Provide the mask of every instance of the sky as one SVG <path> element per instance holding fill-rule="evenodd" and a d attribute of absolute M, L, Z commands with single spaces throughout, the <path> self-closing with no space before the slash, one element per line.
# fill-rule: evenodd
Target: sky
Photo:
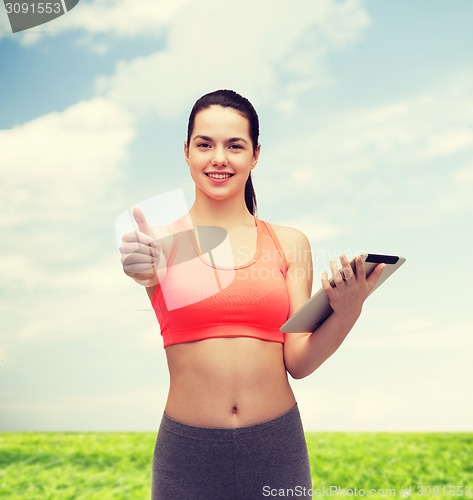
<path fill-rule="evenodd" d="M 362 315 L 338 351 L 307 379 L 291 380 L 306 431 L 473 431 L 473 321 L 471 317 L 473 182 L 473 63 L 472 2 L 349 0 L 250 1 L 200 0 L 82 0 L 70 12 L 46 24 L 13 34 L 2 1 L 0 12 L 0 431 L 156 431 L 164 408 L 169 380 L 160 329 L 144 289 L 123 273 L 116 244 L 115 222 L 120 213 L 144 200 L 177 190 L 189 208 L 195 191 L 183 155 L 188 114 L 197 97 L 219 88 L 231 88 L 249 98 L 259 112 L 262 151 L 253 175 L 260 219 L 301 229 L 310 240 L 314 265 L 314 294 L 320 286 L 320 275 L 331 259 L 364 251 L 405 256 L 407 262 L 365 302 Z"/>

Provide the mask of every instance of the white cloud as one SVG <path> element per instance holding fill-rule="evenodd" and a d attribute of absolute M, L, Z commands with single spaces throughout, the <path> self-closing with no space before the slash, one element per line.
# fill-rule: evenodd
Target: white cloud
<path fill-rule="evenodd" d="M 103 193 L 106 189 L 119 175 L 118 167 L 127 159 L 127 149 L 134 136 L 134 128 L 130 116 L 115 103 L 101 97 L 72 105 L 61 112 L 52 112 L 11 129 L 0 131 L 0 226 L 12 227 L 19 223 L 69 221 L 82 218 L 91 200 Z"/>
<path fill-rule="evenodd" d="M 7 272 L 2 283 L 4 290 L 10 292 L 10 300 L 3 302 L 1 309 L 2 320 L 8 331 L 14 331 L 16 335 L 3 338 L 4 346 L 39 345 L 46 343 L 62 342 L 68 339 L 94 337 L 99 331 L 108 332 L 135 332 L 144 331 L 151 326 L 159 334 L 159 327 L 149 300 L 144 288 L 138 285 L 122 271 L 119 257 L 105 254 L 96 262 L 81 265 L 76 263 L 65 270 L 59 271 L 54 269 L 54 262 L 37 263 L 32 258 L 28 265 L 15 268 Z M 29 273 L 32 263 L 37 269 L 29 281 Z M 3 259 L 9 263 L 17 264 L 6 255 Z M 25 308 L 29 309 L 27 314 L 22 313 Z"/>
<path fill-rule="evenodd" d="M 367 307 L 359 321 L 337 353 L 308 378 L 293 383 L 295 393 L 300 405 L 306 430 L 383 431 L 450 431 L 471 430 L 473 407 L 471 398 L 465 398 L 473 375 L 471 360 L 473 349 L 473 322 L 469 319 L 456 321 L 442 317 L 443 311 L 434 311 L 427 317 L 410 310 L 373 308 Z M 414 411 L 403 411 L 407 408 L 418 408 Z"/>
<path fill-rule="evenodd" d="M 466 184 L 471 185 L 465 166 L 453 180 L 449 175 L 461 167 L 451 159 L 460 154 L 470 158 L 469 165 L 473 155 L 473 104 L 471 97 L 473 90 L 473 72 L 462 72 L 435 83 L 422 94 L 381 105 L 343 110 L 335 114 L 332 110 L 325 116 L 318 117 L 323 127 L 308 126 L 299 130 L 297 136 L 288 138 L 266 152 L 265 161 L 272 167 L 260 172 L 262 184 L 271 183 L 271 197 L 278 199 L 286 193 L 288 184 L 302 199 L 325 194 L 349 197 L 353 204 L 355 196 L 366 195 L 390 196 L 393 186 L 382 179 L 397 177 L 398 188 L 416 180 L 418 186 L 429 190 L 429 199 L 433 199 L 431 171 L 433 161 L 444 162 L 443 170 L 436 172 L 448 190 L 444 201 L 434 205 L 431 213 L 422 215 L 434 220 L 443 207 L 465 206 L 468 200 Z M 459 175 L 465 183 L 463 187 L 456 181 Z M 374 172 L 368 184 L 366 175 L 370 172 Z M 417 218 L 412 213 L 412 222 Z"/>
<path fill-rule="evenodd" d="M 297 6 L 286 0 L 277 3 L 266 0 L 253 4 L 247 0 L 235 4 L 229 0 L 203 0 L 198 2 L 194 0 L 143 0 L 139 2 L 132 0 L 82 0 L 73 10 L 43 26 L 15 34 L 15 38 L 25 45 L 34 45 L 47 36 L 57 36 L 71 30 L 85 35 L 78 43 L 89 46 L 95 52 L 96 35 L 105 35 L 125 38 L 138 37 L 160 37 L 173 22 L 177 36 L 173 40 L 174 48 L 188 50 L 189 36 L 201 47 L 216 49 L 215 38 L 225 45 L 229 40 L 240 41 L 245 49 L 245 38 L 253 33 L 258 37 L 262 35 L 260 43 L 265 54 L 275 61 L 293 43 L 297 43 L 297 51 L 286 60 L 287 69 L 305 72 L 310 71 L 304 59 L 309 53 L 303 53 L 309 44 L 322 57 L 329 46 L 336 49 L 343 48 L 357 38 L 359 28 L 367 25 L 369 21 L 365 11 L 361 9 L 359 0 L 347 0 L 340 2 L 321 0 L 316 5 L 307 0 L 300 2 Z M 264 35 L 275 30 L 280 33 L 268 43 Z M 2 21 L 6 33 L 11 29 L 5 12 Z M 319 26 L 316 32 L 306 28 L 313 21 Z M 106 52 L 107 44 L 102 41 L 100 51 Z M 186 18 L 182 24 L 179 18 Z M 295 31 L 300 33 L 294 38 Z"/>
<path fill-rule="evenodd" d="M 164 26 L 184 7 L 194 0 L 163 0 L 157 3 L 153 0 L 142 0 L 138 2 L 131 0 L 95 0 L 89 3 L 80 3 L 73 12 L 74 15 L 64 16 L 64 20 L 60 28 L 63 31 L 74 29 L 81 30 L 94 34 L 100 33 L 122 37 L 145 36 L 155 36 L 163 34 L 157 28 Z"/>
<path fill-rule="evenodd" d="M 143 387 L 143 382 L 140 388 L 124 389 L 117 391 L 112 387 L 103 393 L 69 394 L 53 395 L 39 394 L 34 397 L 23 398 L 21 394 L 3 395 L 1 409 L 3 416 L 3 430 L 22 431 L 132 431 L 157 430 L 166 401 L 166 388 L 164 384 L 160 386 L 154 382 L 153 387 Z"/>
<path fill-rule="evenodd" d="M 473 165 L 471 165 L 471 166 L 463 168 L 454 172 L 452 175 L 452 179 L 454 182 L 463 183 L 467 183 L 471 184 L 473 181 Z"/>
<path fill-rule="evenodd" d="M 473 189 L 473 157 L 468 165 L 454 170 L 446 181 L 444 187 L 443 191 L 439 199 L 436 207 L 438 211 L 444 214 L 450 214 L 461 213 L 473 218 L 473 199 L 472 195 Z M 469 234 L 468 231 L 463 234 L 466 239 Z M 458 229 L 463 232 L 463 227 Z"/>
<path fill-rule="evenodd" d="M 14 35 L 16 39 L 26 46 L 32 46 L 41 41 L 44 37 L 57 36 L 70 31 L 75 31 L 85 35 L 79 39 L 79 44 L 88 46 L 91 51 L 97 52 L 96 41 L 96 35 L 103 35 L 126 38 L 130 38 L 140 36 L 152 38 L 162 36 L 166 26 L 173 17 L 193 0 L 161 0 L 157 2 L 153 0 L 141 0 L 137 2 L 133 0 L 95 0 L 91 1 L 81 0 L 73 10 L 45 25 L 21 32 Z M 101 42 L 100 47 L 101 53 L 106 53 L 109 47 L 108 43 Z M 8 22 L 5 30 L 11 30 Z"/>
<path fill-rule="evenodd" d="M 379 335 L 377 324 L 382 324 L 387 317 L 393 317 L 393 311 L 373 310 L 368 309 L 363 314 L 363 321 L 371 333 L 357 336 L 353 341 L 353 347 L 363 349 L 392 348 L 397 347 L 408 350 L 420 350 L 424 352 L 431 350 L 456 349 L 460 348 L 463 352 L 468 351 L 473 352 L 473 321 L 469 320 L 450 322 L 443 324 L 435 313 L 431 317 L 413 316 L 407 312 L 396 312 L 396 317 L 405 318 L 393 322 L 383 328 L 383 333 Z"/>
<path fill-rule="evenodd" d="M 11 27 L 9 22 L 7 13 L 4 2 L 0 2 L 0 38 L 11 31 Z"/>
<path fill-rule="evenodd" d="M 100 78 L 97 82 L 97 92 L 123 104 L 137 112 L 146 113 L 152 111 L 166 117 L 175 116 L 189 107 L 189 103 L 204 93 L 216 88 L 236 88 L 242 93 L 250 96 L 255 105 L 265 102 L 276 105 L 280 101 L 285 109 L 292 109 L 291 102 L 300 92 L 327 81 L 325 62 L 328 53 L 341 48 L 354 41 L 370 21 L 357 0 L 349 0 L 344 3 L 326 0 L 315 3 L 306 0 L 300 3 L 296 10 L 289 0 L 279 2 L 243 0 L 237 4 L 228 2 L 226 9 L 220 0 L 203 0 L 189 5 L 173 18 L 169 26 L 167 48 L 161 52 L 118 64 L 114 76 Z"/>
<path fill-rule="evenodd" d="M 304 232 L 308 239 L 318 242 L 329 239 L 343 232 L 343 228 L 323 222 L 319 217 L 305 214 L 296 218 L 286 218 L 274 220 L 275 223 L 286 226 L 295 227 Z"/>
<path fill-rule="evenodd" d="M 457 129 L 445 130 L 441 131 L 437 134 L 434 133 L 427 141 L 424 154 L 426 159 L 450 155 L 471 147 L 473 143 L 473 130 L 468 129 L 468 124 L 464 124 L 464 126 Z"/>
<path fill-rule="evenodd" d="M 424 378 L 420 380 L 416 379 L 409 384 L 405 380 L 398 384 L 398 388 L 383 385 L 386 381 L 386 374 L 378 374 L 379 382 L 375 380 L 373 374 L 367 374 L 359 387 L 350 386 L 348 390 L 335 385 L 333 376 L 329 379 L 322 377 L 318 382 L 315 375 L 311 387 L 299 387 L 295 391 L 306 431 L 383 432 L 456 432 L 460 431 L 471 432 L 473 417 L 473 408 L 468 398 L 464 398 L 466 386 L 458 388 L 447 384 L 443 385 L 441 378 L 431 379 L 426 365 Z M 339 370 L 349 377 L 348 373 L 339 366 Z"/>

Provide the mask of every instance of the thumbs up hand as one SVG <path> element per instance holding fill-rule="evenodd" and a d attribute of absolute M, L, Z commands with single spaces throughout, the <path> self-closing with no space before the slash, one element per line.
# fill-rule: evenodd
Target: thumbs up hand
<path fill-rule="evenodd" d="M 131 277 L 140 284 L 146 287 L 150 287 L 155 286 L 164 278 L 166 266 L 166 259 L 159 241 L 159 236 L 157 230 L 150 226 L 143 213 L 138 207 L 133 208 L 133 216 L 138 226 L 138 230 L 124 234 L 122 238 L 122 245 L 120 246 L 121 260 L 125 274 Z"/>

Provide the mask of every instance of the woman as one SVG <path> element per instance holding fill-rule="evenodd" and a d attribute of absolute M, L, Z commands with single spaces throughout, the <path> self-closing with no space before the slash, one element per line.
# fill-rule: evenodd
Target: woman
<path fill-rule="evenodd" d="M 383 265 L 378 265 L 369 278 L 365 280 L 364 263 L 358 259 L 354 275 L 345 255 L 340 257 L 343 273 L 331 261 L 331 272 L 336 285 L 331 287 L 326 271 L 322 275 L 322 283 L 334 312 L 315 333 L 280 334 L 279 326 L 309 299 L 312 286 L 312 261 L 309 243 L 305 235 L 297 229 L 263 222 L 255 216 L 256 204 L 250 173 L 257 164 L 260 152 L 258 115 L 248 100 L 231 90 L 219 90 L 203 96 L 195 103 L 189 119 L 187 139 L 184 146 L 185 158 L 195 185 L 195 201 L 187 215 L 171 226 L 168 238 L 149 226 L 141 210 L 134 210 L 138 231 L 125 235 L 121 249 L 124 272 L 146 288 L 160 323 L 170 375 L 170 389 L 154 450 L 152 499 L 220 500 L 237 499 L 247 500 L 290 495 L 311 499 L 311 477 L 307 450 L 297 405 L 287 377 L 302 378 L 310 374 L 336 351 L 360 315 L 363 303 L 382 272 Z M 204 259 L 203 231 L 188 231 L 199 226 L 224 228 L 230 250 Z"/>

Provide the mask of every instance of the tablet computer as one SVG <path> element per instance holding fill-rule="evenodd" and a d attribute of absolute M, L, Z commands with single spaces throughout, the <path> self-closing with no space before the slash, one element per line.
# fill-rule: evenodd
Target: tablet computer
<path fill-rule="evenodd" d="M 285 333 L 298 332 L 313 332 L 332 314 L 333 310 L 330 305 L 328 297 L 323 288 L 320 288 L 299 310 L 280 327 L 280 331 Z M 378 263 L 385 263 L 386 267 L 377 282 L 370 295 L 404 263 L 406 259 L 400 256 L 373 254 L 361 254 L 365 264 L 366 276 L 369 276 Z M 355 273 L 355 263 L 354 259 L 349 263 Z M 333 278 L 330 282 L 333 287 L 334 285 Z"/>

